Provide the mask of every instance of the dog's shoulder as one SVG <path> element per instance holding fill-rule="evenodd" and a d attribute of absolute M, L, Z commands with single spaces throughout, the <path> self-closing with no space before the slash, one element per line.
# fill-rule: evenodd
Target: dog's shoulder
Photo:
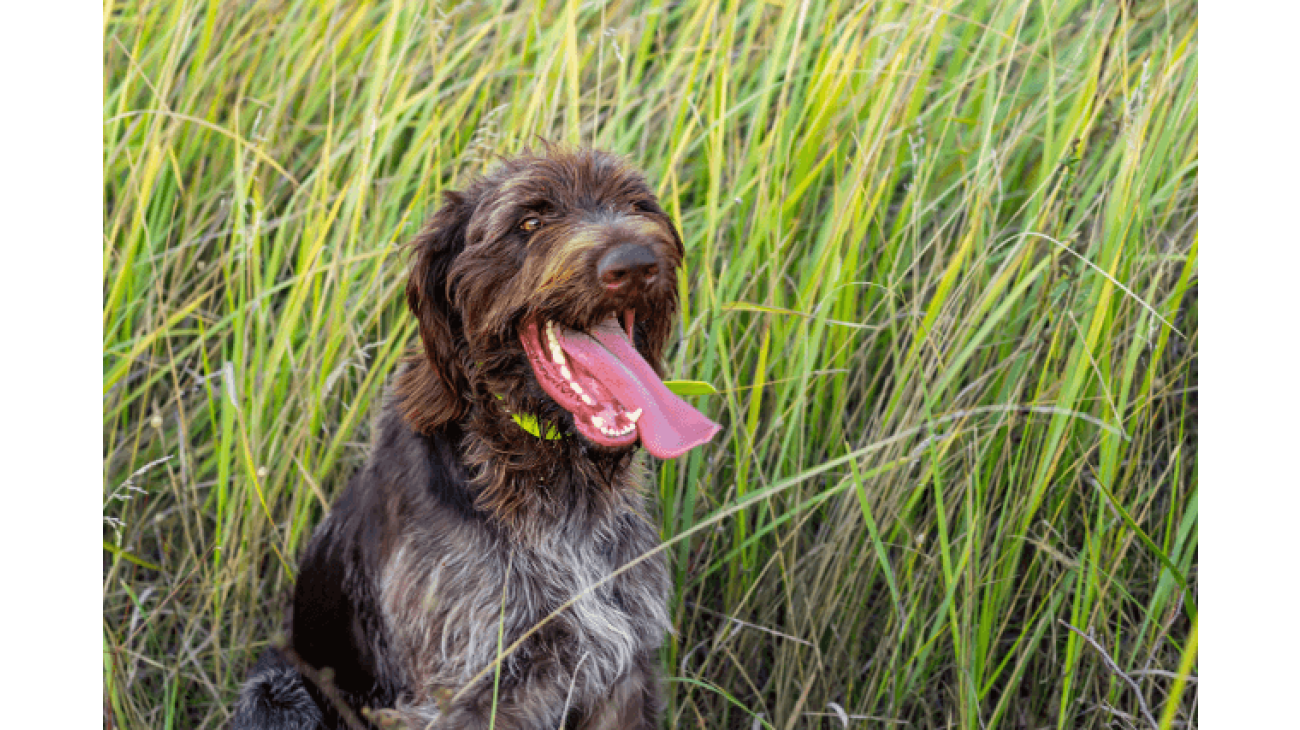
<path fill-rule="evenodd" d="M 448 459 L 452 450 L 443 437 L 431 438 L 413 431 L 388 402 L 375 425 L 369 458 L 353 477 L 316 530 L 300 562 L 293 605 L 291 637 L 294 650 L 310 666 L 332 668 L 334 685 L 349 697 L 373 706 L 390 706 L 405 684 L 405 676 L 392 649 L 393 636 L 384 612 L 381 592 L 386 568 L 403 544 L 403 533 L 418 524 L 432 525 L 431 512 L 456 521 L 467 506 L 455 493 L 456 464 Z"/>

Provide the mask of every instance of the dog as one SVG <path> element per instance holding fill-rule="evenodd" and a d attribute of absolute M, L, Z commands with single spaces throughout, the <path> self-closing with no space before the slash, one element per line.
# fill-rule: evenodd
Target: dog
<path fill-rule="evenodd" d="M 708 441 L 721 428 L 664 386 L 662 361 L 678 309 L 677 276 L 684 254 L 681 236 L 642 176 L 613 155 L 598 151 L 549 149 L 509 159 L 459 192 L 451 192 L 415 241 L 405 299 L 418 324 L 420 345 L 400 366 L 378 417 L 370 457 L 315 532 L 300 563 L 285 645 L 266 650 L 236 702 L 233 727 L 258 730 L 404 726 L 412 728 L 654 728 L 661 710 L 656 654 L 670 625 L 666 603 L 671 582 L 661 553 L 636 561 L 660 544 L 641 489 L 646 476 L 639 450 L 668 460 Z"/>

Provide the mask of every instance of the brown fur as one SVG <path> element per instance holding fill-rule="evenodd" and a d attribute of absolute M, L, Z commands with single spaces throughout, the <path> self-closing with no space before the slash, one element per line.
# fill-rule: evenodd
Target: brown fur
<path fill-rule="evenodd" d="M 460 192 L 452 192 L 416 241 L 406 300 L 418 322 L 422 350 L 405 361 L 378 426 L 372 456 L 317 531 L 303 559 L 294 601 L 291 646 L 264 659 L 240 698 L 235 727 L 345 727 L 350 710 L 385 708 L 414 727 L 485 727 L 494 712 L 496 728 L 650 728 L 658 724 L 657 650 L 667 629 L 667 572 L 659 555 L 605 581 L 612 572 L 656 546 L 658 531 L 648 519 L 640 489 L 644 474 L 635 450 L 601 448 L 574 432 L 571 415 L 553 402 L 537 383 L 519 339 L 522 322 L 548 319 L 585 332 L 615 312 L 635 309 L 634 345 L 658 372 L 677 310 L 676 273 L 683 255 L 680 237 L 641 176 L 610 155 L 587 150 L 526 155 L 509 161 Z M 662 272 L 646 290 L 622 295 L 598 286 L 593 272 L 602 253 L 630 239 L 651 248 Z M 492 676 L 466 686 L 495 657 L 501 629 L 507 646 L 561 605 L 580 594 L 576 603 L 534 634 L 504 662 L 494 710 Z M 509 414 L 530 413 L 564 437 L 548 441 L 525 433 Z M 333 678 L 328 693 L 300 676 L 325 668 Z M 519 228 L 527 216 L 542 220 L 536 232 Z M 350 709 L 334 708 L 330 695 L 343 697 Z M 317 707 L 303 709 L 307 693 Z"/>

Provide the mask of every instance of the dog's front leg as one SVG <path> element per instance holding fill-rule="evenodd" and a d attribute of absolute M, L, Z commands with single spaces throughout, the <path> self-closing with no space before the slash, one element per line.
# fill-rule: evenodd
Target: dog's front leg
<path fill-rule="evenodd" d="M 633 669 L 613 686 L 607 696 L 593 706 L 578 725 L 579 730 L 653 730 L 658 727 L 658 720 L 661 710 L 660 689 L 654 654 L 644 653 L 639 657 Z"/>
<path fill-rule="evenodd" d="M 446 697 L 437 703 L 438 709 L 427 708 L 426 712 L 414 711 L 406 722 L 409 729 L 445 730 L 458 729 L 487 730 L 490 726 L 494 730 L 563 730 L 566 726 L 566 715 L 575 713 L 566 712 L 566 687 L 555 679 L 553 674 L 530 672 L 528 676 L 517 678 L 502 677 L 499 686 L 494 689 L 492 678 L 481 681 L 463 697 L 453 701 Z M 416 716 L 426 718 L 425 722 L 413 721 Z"/>

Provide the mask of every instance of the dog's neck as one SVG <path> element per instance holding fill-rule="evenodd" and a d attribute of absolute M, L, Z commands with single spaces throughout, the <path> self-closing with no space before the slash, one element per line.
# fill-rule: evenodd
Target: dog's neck
<path fill-rule="evenodd" d="M 632 479 L 633 453 L 614 454 L 598 451 L 573 433 L 556 440 L 540 439 L 525 432 L 502 409 L 475 409 L 461 425 L 464 435 L 461 441 L 460 454 L 470 474 L 477 505 L 500 523 L 522 527 L 535 522 L 551 525 L 558 519 L 576 519 L 593 527 L 642 502 Z"/>
<path fill-rule="evenodd" d="M 532 532 L 531 524 L 554 526 L 558 520 L 579 522 L 576 527 L 593 528 L 631 512 L 643 513 L 644 501 L 636 486 L 645 480 L 635 478 L 640 467 L 634 451 L 607 452 L 589 444 L 579 436 L 569 432 L 556 439 L 541 438 L 525 430 L 498 399 L 475 399 L 462 418 L 439 422 L 425 410 L 430 405 L 419 398 L 433 372 L 422 358 L 410 360 L 397 376 L 396 387 L 399 408 L 408 427 L 427 436 L 438 436 L 453 446 L 455 466 L 464 475 L 478 511 L 504 528 L 523 533 Z"/>

